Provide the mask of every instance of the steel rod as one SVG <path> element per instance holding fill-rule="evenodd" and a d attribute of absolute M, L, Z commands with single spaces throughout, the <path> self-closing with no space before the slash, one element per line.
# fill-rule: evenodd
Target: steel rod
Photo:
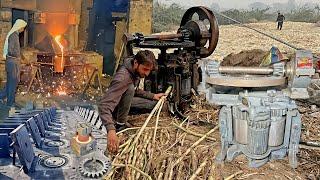
<path fill-rule="evenodd" d="M 220 73 L 233 74 L 245 74 L 262 75 L 268 75 L 273 73 L 273 68 L 263 67 L 243 67 L 225 66 L 221 66 L 219 67 L 219 71 Z"/>
<path fill-rule="evenodd" d="M 179 33 L 177 34 L 162 34 L 164 35 L 159 34 L 161 35 L 157 34 L 157 35 L 155 34 L 148 36 L 145 37 L 146 40 L 165 40 L 170 39 L 168 40 L 172 39 L 179 38 L 183 37 L 183 35 Z"/>

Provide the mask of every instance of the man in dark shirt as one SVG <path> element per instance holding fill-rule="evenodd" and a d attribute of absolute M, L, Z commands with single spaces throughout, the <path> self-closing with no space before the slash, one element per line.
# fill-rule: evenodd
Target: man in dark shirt
<path fill-rule="evenodd" d="M 148 50 L 143 51 L 139 51 L 133 58 L 129 58 L 125 60 L 123 65 L 122 65 L 114 76 L 112 81 L 108 89 L 102 98 L 99 105 L 99 114 L 102 121 L 107 130 L 107 136 L 108 150 L 113 153 L 117 152 L 119 144 L 118 138 L 116 134 L 116 130 L 118 131 L 125 128 L 125 126 L 130 108 L 131 107 L 149 109 L 151 110 L 159 99 L 165 94 L 163 93 L 155 94 L 141 90 L 137 89 L 139 82 L 140 78 L 143 78 L 149 75 L 150 72 L 155 68 L 156 64 L 154 54 Z"/>
<path fill-rule="evenodd" d="M 5 86 L 0 92 L 0 99 L 4 99 L 7 98 L 7 106 L 14 106 L 15 104 L 15 99 L 16 91 L 18 84 L 20 80 L 20 66 L 21 56 L 19 38 L 19 33 L 23 32 L 27 24 L 24 20 L 19 19 L 18 18 L 12 28 L 7 35 L 4 46 L 3 51 L 3 58 L 5 58 L 6 59 L 5 66 L 7 77 L 6 85 Z"/>
<path fill-rule="evenodd" d="M 278 24 L 277 29 L 280 30 L 282 29 L 283 23 L 285 19 L 284 15 L 282 13 L 281 15 L 279 11 L 278 15 L 277 20 L 276 20 Z"/>

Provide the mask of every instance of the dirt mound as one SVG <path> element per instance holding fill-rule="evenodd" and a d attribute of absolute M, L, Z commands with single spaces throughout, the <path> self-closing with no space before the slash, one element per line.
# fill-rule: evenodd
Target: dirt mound
<path fill-rule="evenodd" d="M 221 65 L 226 66 L 259 66 L 263 58 L 268 52 L 259 49 L 255 49 L 253 50 L 249 50 L 241 51 L 240 53 L 236 54 L 232 53 L 225 57 L 222 62 Z"/>

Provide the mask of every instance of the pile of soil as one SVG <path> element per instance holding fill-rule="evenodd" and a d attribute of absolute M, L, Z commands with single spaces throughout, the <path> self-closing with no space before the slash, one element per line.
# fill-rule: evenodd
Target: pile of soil
<path fill-rule="evenodd" d="M 253 49 L 255 50 L 244 50 L 237 54 L 233 53 L 230 54 L 224 58 L 221 64 L 223 66 L 259 66 L 263 58 L 263 57 L 269 52 L 258 49 Z"/>

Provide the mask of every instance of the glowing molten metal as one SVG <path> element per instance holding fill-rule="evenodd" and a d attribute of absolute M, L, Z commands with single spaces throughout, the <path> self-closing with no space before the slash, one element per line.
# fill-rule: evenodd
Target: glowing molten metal
<path fill-rule="evenodd" d="M 55 59 L 55 63 L 54 66 L 55 72 L 63 72 L 64 66 L 64 48 L 62 44 L 61 43 L 61 35 L 57 35 L 55 38 L 55 40 L 60 48 L 61 52 L 61 59 L 58 59 L 60 58 Z"/>

